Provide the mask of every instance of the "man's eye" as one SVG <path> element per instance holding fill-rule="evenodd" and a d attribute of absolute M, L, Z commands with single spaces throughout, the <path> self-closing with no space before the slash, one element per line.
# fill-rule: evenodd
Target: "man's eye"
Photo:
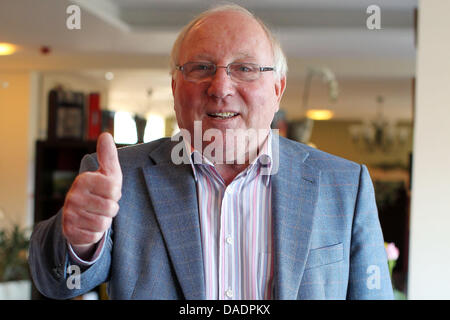
<path fill-rule="evenodd" d="M 243 73 L 251 73 L 255 71 L 255 68 L 253 66 L 249 65 L 242 64 L 244 65 L 238 65 L 236 69 L 238 72 Z"/>
<path fill-rule="evenodd" d="M 210 69 L 210 66 L 205 64 L 197 64 L 192 67 L 192 71 L 206 71 Z"/>

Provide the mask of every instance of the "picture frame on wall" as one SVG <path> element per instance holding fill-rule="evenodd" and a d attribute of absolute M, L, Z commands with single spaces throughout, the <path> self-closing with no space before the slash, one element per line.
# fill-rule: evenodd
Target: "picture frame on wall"
<path fill-rule="evenodd" d="M 49 92 L 48 136 L 48 140 L 55 140 L 65 139 L 74 140 L 81 140 L 84 138 L 85 114 L 85 98 L 83 93 L 77 92 L 65 91 L 59 87 Z"/>

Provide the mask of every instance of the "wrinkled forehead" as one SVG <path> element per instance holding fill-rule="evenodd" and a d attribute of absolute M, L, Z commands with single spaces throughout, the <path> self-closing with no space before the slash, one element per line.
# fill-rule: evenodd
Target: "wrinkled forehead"
<path fill-rule="evenodd" d="M 222 58 L 241 59 L 253 60 L 253 62 L 268 63 L 272 63 L 273 58 L 272 55 L 271 45 L 266 33 L 259 23 L 252 17 L 240 12 L 219 12 L 221 13 L 212 14 L 198 21 L 190 30 L 184 38 L 180 51 L 179 62 L 182 63 L 198 58 L 211 58 L 207 60 L 217 60 Z"/>

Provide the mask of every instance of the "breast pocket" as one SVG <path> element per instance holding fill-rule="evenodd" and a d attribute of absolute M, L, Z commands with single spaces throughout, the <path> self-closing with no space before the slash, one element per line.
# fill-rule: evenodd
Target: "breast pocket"
<path fill-rule="evenodd" d="M 344 261 L 344 248 L 343 243 L 339 243 L 314 249 L 310 249 L 298 294 L 298 299 L 331 299 L 336 300 L 345 299 L 346 295 L 346 284 L 348 280 L 345 275 L 348 274 L 348 268 Z"/>
<path fill-rule="evenodd" d="M 342 260 L 344 255 L 343 248 L 343 243 L 335 244 L 310 250 L 305 268 L 305 270 L 313 268 L 338 262 Z"/>

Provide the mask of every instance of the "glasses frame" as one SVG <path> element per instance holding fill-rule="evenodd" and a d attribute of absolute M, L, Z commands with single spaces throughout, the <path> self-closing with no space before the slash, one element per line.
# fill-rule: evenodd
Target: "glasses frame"
<path fill-rule="evenodd" d="M 184 79 L 188 81 L 195 82 L 200 82 L 207 81 L 208 79 L 216 74 L 218 68 L 225 68 L 226 70 L 227 75 L 234 80 L 242 82 L 250 82 L 258 80 L 260 77 L 262 72 L 273 71 L 275 71 L 275 67 L 263 66 L 254 63 L 238 62 L 234 62 L 230 63 L 226 66 L 220 66 L 210 62 L 199 62 L 191 61 L 193 62 L 188 62 L 182 65 L 176 65 L 176 69 L 182 72 Z M 210 65 L 214 67 L 214 70 L 210 77 L 203 79 L 194 80 L 194 79 L 189 80 L 185 74 L 185 69 L 186 65 L 191 64 L 193 63 L 202 63 Z M 235 65 L 242 65 L 240 64 L 245 64 L 254 66 L 259 70 L 258 77 L 254 79 L 250 80 L 245 80 L 237 79 L 231 76 L 230 70 L 230 66 Z"/>

